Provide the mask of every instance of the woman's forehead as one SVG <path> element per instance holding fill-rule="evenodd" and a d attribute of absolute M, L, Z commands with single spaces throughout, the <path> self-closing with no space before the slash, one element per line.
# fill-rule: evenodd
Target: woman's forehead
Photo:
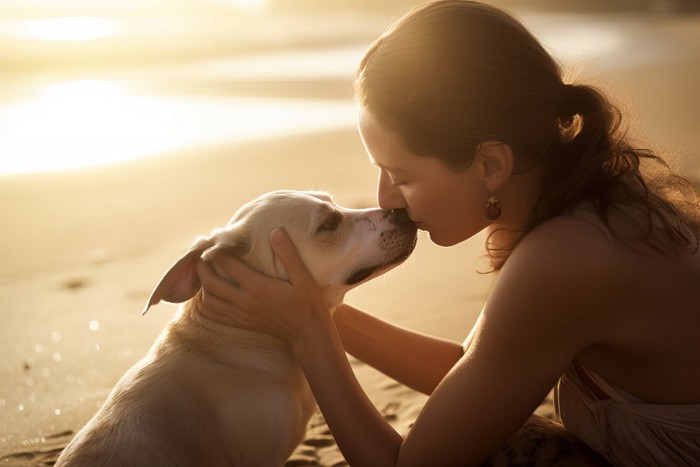
<path fill-rule="evenodd" d="M 373 165 L 389 170 L 402 170 L 406 162 L 406 156 L 412 154 L 401 135 L 394 131 L 388 129 L 381 125 L 368 111 L 365 110 L 360 113 L 358 120 L 360 135 L 367 151 L 369 158 Z"/>

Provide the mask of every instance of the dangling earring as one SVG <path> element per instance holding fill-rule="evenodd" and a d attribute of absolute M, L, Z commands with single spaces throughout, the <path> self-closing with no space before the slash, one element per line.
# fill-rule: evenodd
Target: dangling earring
<path fill-rule="evenodd" d="M 501 216 L 502 212 L 500 203 L 498 199 L 493 195 L 487 200 L 487 203 L 484 209 L 484 214 L 487 219 L 492 220 L 496 220 Z"/>

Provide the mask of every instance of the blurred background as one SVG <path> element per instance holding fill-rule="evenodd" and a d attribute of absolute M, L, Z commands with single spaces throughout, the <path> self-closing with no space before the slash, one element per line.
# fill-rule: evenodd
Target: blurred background
<path fill-rule="evenodd" d="M 174 309 L 155 310 L 139 321 L 137 315 L 152 285 L 195 237 L 225 223 L 239 205 L 264 192 L 282 188 L 331 190 L 339 203 L 351 207 L 374 206 L 375 172 L 367 160 L 356 132 L 352 84 L 355 68 L 368 45 L 391 21 L 421 2 L 408 0 L 2 0 L 0 10 L 0 258 L 0 464 L 49 463 L 71 434 L 93 414 L 121 373 L 143 355 Z M 494 4 L 514 11 L 564 66 L 570 79 L 595 83 L 608 90 L 627 110 L 634 133 L 641 142 L 671 156 L 676 167 L 692 180 L 700 180 L 700 91 L 700 0 L 493 0 Z M 486 283 L 475 272 L 470 256 L 478 256 L 479 240 L 447 253 L 422 241 L 414 258 L 392 278 L 393 285 L 416 284 L 412 303 L 440 314 L 472 307 L 463 328 L 417 317 L 385 298 L 379 286 L 365 285 L 353 298 L 365 306 L 381 306 L 386 318 L 451 338 L 462 339 L 485 294 Z M 428 299 L 438 282 L 418 276 L 422 270 L 452 270 L 451 277 L 465 277 L 453 290 Z M 463 248 L 465 264 L 453 263 Z"/>
<path fill-rule="evenodd" d="M 355 67 L 369 41 L 384 29 L 388 21 L 420 2 L 407 0 L 360 1 L 282 0 L 61 0 L 4 0 L 0 9 L 0 175 L 90 166 L 191 147 L 284 134 L 342 128 L 354 124 L 351 83 Z M 694 15 L 700 0 L 495 0 L 496 4 L 514 9 L 562 61 L 576 65 L 586 63 L 579 71 L 590 72 L 589 60 L 606 71 L 634 66 L 664 67 L 671 61 L 684 60 L 697 52 Z"/>

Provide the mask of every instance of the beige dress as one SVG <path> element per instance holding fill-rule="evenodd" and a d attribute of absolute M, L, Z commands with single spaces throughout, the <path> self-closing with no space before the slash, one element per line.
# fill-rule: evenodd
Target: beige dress
<path fill-rule="evenodd" d="M 565 428 L 616 466 L 700 466 L 700 404 L 684 405 L 648 404 L 611 385 L 594 373 L 575 363 L 563 373 L 554 391 L 556 413 Z"/>

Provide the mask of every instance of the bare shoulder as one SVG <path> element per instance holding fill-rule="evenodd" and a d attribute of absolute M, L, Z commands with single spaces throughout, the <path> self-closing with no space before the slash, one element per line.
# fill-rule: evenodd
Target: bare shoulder
<path fill-rule="evenodd" d="M 526 235 L 512 253 L 504 268 L 507 276 L 514 275 L 538 273 L 540 278 L 556 282 L 568 279 L 566 273 L 579 278 L 587 274 L 613 276 L 619 272 L 618 268 L 624 264 L 612 235 L 602 221 L 595 218 L 591 215 L 582 216 L 570 214 L 556 217 L 542 224 Z"/>
<path fill-rule="evenodd" d="M 543 259 L 554 258 L 561 260 L 568 258 L 585 261 L 593 261 L 616 257 L 615 244 L 610 233 L 604 223 L 592 214 L 587 213 L 586 215 L 567 214 L 553 218 L 542 224 L 526 235 L 514 253 L 518 256 L 541 255 Z"/>
<path fill-rule="evenodd" d="M 587 216 L 565 215 L 553 219 L 541 225 L 528 234 L 513 251 L 500 273 L 487 303 L 487 312 L 509 320 L 516 319 L 528 327 L 558 325 L 561 332 L 576 331 L 581 339 L 579 345 L 585 346 L 598 337 L 607 324 L 608 310 L 616 305 L 614 301 L 615 290 L 625 264 L 618 255 L 614 242 L 602 223 L 598 224 Z"/>

